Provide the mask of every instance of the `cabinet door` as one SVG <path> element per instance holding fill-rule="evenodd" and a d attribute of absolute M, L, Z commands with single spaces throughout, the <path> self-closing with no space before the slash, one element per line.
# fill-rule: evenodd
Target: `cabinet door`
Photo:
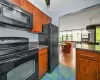
<path fill-rule="evenodd" d="M 99 63 L 99 76 L 98 74 L 99 78 L 98 80 L 100 80 L 100 61 Z"/>
<path fill-rule="evenodd" d="M 48 17 L 48 22 L 51 23 L 51 21 L 52 21 L 50 17 Z"/>
<path fill-rule="evenodd" d="M 33 27 L 32 32 L 34 32 L 41 33 L 42 31 L 42 13 L 38 8 L 34 7 L 33 8 Z"/>
<path fill-rule="evenodd" d="M 52 18 L 48 17 L 48 23 L 51 23 L 51 19 Z"/>
<path fill-rule="evenodd" d="M 18 5 L 16 6 L 21 6 L 21 0 L 8 0 L 14 4 Z"/>
<path fill-rule="evenodd" d="M 27 0 L 21 0 L 21 7 L 25 10 L 32 14 L 33 12 L 33 5 Z"/>
<path fill-rule="evenodd" d="M 48 19 L 47 15 L 43 13 L 43 24 L 48 24 Z"/>
<path fill-rule="evenodd" d="M 47 72 L 48 68 L 48 61 L 47 52 L 43 53 L 39 53 L 42 55 L 39 55 L 39 78 L 40 78 Z"/>
<path fill-rule="evenodd" d="M 76 69 L 77 77 L 76 75 L 77 79 L 75 80 L 98 80 L 98 62 L 86 59 L 80 58 L 78 58 L 76 63 L 77 65 L 76 64 L 77 70 Z"/>

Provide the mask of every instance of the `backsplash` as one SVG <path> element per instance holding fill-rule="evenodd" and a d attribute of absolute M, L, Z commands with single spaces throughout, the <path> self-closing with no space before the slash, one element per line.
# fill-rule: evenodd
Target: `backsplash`
<path fill-rule="evenodd" d="M 26 31 L 16 30 L 4 28 L 0 28 L 0 37 L 24 37 L 29 38 L 29 41 L 32 42 L 38 42 L 38 34 L 32 33 Z"/>

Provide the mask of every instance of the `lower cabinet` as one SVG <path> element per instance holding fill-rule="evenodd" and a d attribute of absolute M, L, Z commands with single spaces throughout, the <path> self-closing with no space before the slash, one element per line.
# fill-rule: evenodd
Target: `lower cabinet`
<path fill-rule="evenodd" d="M 45 48 L 40 50 L 39 51 L 39 79 L 44 76 L 48 69 L 48 57 L 47 48 Z"/>
<path fill-rule="evenodd" d="M 76 56 L 77 54 L 76 61 L 76 80 L 100 80 L 100 65 L 99 61 L 94 60 L 95 57 L 98 57 L 93 55 L 97 54 L 99 53 L 96 53 L 92 54 L 94 53 L 88 53 L 84 51 L 83 53 L 78 53 L 76 50 Z M 91 56 L 89 55 L 94 54 Z M 80 57 L 80 55 L 81 55 L 81 56 Z M 99 56 L 99 55 L 98 54 L 98 56 Z"/>
<path fill-rule="evenodd" d="M 80 58 L 78 58 L 77 65 L 77 80 L 98 80 L 98 70 L 99 66 L 98 68 L 98 62 L 86 59 Z"/>
<path fill-rule="evenodd" d="M 99 64 L 99 79 L 97 80 L 100 80 L 100 61 Z"/>

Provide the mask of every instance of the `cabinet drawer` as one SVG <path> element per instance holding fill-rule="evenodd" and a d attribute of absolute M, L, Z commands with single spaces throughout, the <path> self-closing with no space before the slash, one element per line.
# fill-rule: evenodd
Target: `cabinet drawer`
<path fill-rule="evenodd" d="M 77 57 L 80 57 L 92 60 L 98 61 L 99 59 L 98 60 L 99 56 L 98 53 L 91 52 L 79 50 L 76 50 L 76 53 Z"/>
<path fill-rule="evenodd" d="M 40 49 L 39 52 L 39 56 L 43 54 L 47 53 L 48 49 L 46 48 L 42 48 L 44 49 Z"/>

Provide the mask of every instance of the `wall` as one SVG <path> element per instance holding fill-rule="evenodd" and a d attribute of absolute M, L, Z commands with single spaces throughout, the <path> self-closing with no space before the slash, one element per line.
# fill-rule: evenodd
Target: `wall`
<path fill-rule="evenodd" d="M 52 24 L 56 25 L 56 26 L 60 27 L 60 20 L 59 16 L 57 16 L 53 15 L 55 16 L 51 15 L 53 16 L 52 20 Z"/>
<path fill-rule="evenodd" d="M 16 30 L 4 28 L 0 28 L 0 37 L 24 37 L 29 38 L 30 43 L 31 42 L 35 42 L 38 41 L 38 34 L 30 33 L 26 31 Z"/>
<path fill-rule="evenodd" d="M 100 3 L 100 0 L 72 0 L 68 1 L 68 3 L 65 3 L 60 6 L 56 6 L 59 8 L 55 10 L 55 13 L 59 15 L 60 16 L 68 14 L 74 12 L 76 12 L 82 9 L 95 5 Z"/>

